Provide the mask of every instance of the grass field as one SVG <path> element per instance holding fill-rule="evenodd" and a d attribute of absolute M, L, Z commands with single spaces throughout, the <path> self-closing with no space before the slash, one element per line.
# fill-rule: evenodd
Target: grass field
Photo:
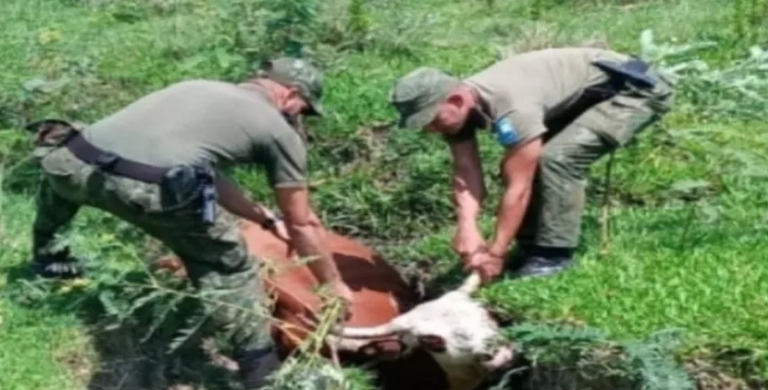
<path fill-rule="evenodd" d="M 153 0 L 149 1 L 71 0 L 3 0 L 0 5 L 6 27 L 0 39 L 3 69 L 0 75 L 0 135 L 0 286 L 5 293 L 0 301 L 0 390 L 85 389 L 96 364 L 78 309 L 45 302 L 51 296 L 28 285 L 22 275 L 29 253 L 36 173 L 26 160 L 31 148 L 19 125 L 48 116 L 91 122 L 150 91 L 189 77 L 237 80 L 247 75 L 253 62 L 286 46 L 285 32 L 301 43 L 326 71 L 325 104 L 332 112 L 325 120 L 307 122 L 313 133 L 311 157 L 314 202 L 329 227 L 369 242 L 406 270 L 414 264 L 429 264 L 431 279 L 454 271 L 457 260 L 448 247 L 453 234 L 447 149 L 437 140 L 406 133 L 388 135 L 376 127 L 395 118 L 386 95 L 395 77 L 423 64 L 436 66 L 466 76 L 511 52 L 604 38 L 616 50 L 639 53 L 641 32 L 651 29 L 658 44 L 684 45 L 711 41 L 711 45 L 698 51 L 664 57 L 664 67 L 699 59 L 709 68 L 680 70 L 680 88 L 674 111 L 630 147 L 615 154 L 610 193 L 610 237 L 605 254 L 600 254 L 605 160 L 593 169 L 579 267 L 561 276 L 533 281 L 502 281 L 483 291 L 483 298 L 507 312 L 537 322 L 565 322 L 602 330 L 611 340 L 638 340 L 665 329 L 681 329 L 685 339 L 676 354 L 688 362 L 709 361 L 734 378 L 767 377 L 768 321 L 768 194 L 767 124 L 768 58 L 759 65 L 744 63 L 753 45 L 766 45 L 768 2 L 761 0 L 558 1 L 554 0 L 425 1 L 296 0 L 290 4 L 266 0 Z M 143 238 L 126 225 L 92 210 L 83 210 L 67 236 L 75 252 L 95 267 L 131 268 L 143 257 Z M 256 197 L 272 204 L 260 173 L 241 168 L 234 176 Z M 491 194 L 497 194 L 496 163 L 500 151 L 487 138 L 481 142 Z M 484 216 L 484 227 L 490 232 L 495 201 L 491 195 Z M 734 388 L 766 388 L 755 381 Z M 274 16 L 269 11 L 284 10 L 289 16 Z M 756 97 L 739 89 L 752 88 Z"/>

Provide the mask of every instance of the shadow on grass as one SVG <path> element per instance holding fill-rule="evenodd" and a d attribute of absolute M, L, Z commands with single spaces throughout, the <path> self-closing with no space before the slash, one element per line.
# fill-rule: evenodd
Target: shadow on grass
<path fill-rule="evenodd" d="M 15 304 L 35 310 L 45 309 L 64 314 L 75 313 L 81 322 L 97 361 L 89 363 L 93 367 L 86 389 L 91 390 L 156 390 L 174 388 L 173 385 L 186 384 L 212 390 L 223 390 L 232 388 L 233 375 L 230 370 L 213 364 L 205 351 L 204 339 L 213 334 L 208 327 L 204 326 L 172 353 L 168 353 L 177 336 L 176 330 L 184 327 L 184 321 L 193 316 L 199 308 L 196 301 L 189 299 L 182 300 L 162 323 L 152 324 L 159 315 L 159 308 L 152 305 L 137 309 L 132 316 L 116 324 L 105 309 L 105 305 L 111 305 L 105 295 L 120 293 L 118 285 L 110 289 L 96 288 L 74 288 L 66 293 L 56 292 L 68 284 L 64 282 L 48 281 L 35 278 L 25 264 L 0 270 L 8 275 L 8 285 L 5 293 Z M 123 275 L 125 282 L 147 283 L 147 275 L 141 272 L 131 272 Z M 152 325 L 156 327 L 150 337 L 146 337 Z"/>

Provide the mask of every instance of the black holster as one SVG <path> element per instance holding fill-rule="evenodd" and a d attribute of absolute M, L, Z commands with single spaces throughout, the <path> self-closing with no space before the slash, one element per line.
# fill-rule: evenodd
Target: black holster
<path fill-rule="evenodd" d="M 217 199 L 216 184 L 216 171 L 209 163 L 194 165 L 181 165 L 170 168 L 161 182 L 163 211 L 169 211 L 183 208 L 193 203 L 197 203 L 204 223 L 211 225 L 215 220 L 215 215 Z"/>

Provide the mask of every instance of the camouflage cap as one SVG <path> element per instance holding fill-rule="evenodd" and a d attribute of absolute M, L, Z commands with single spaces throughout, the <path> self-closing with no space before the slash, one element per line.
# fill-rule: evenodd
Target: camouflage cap
<path fill-rule="evenodd" d="M 434 119 L 437 111 L 438 104 L 444 100 L 454 88 L 462 83 L 459 79 L 437 68 L 425 67 L 420 67 L 397 80 L 390 94 L 390 102 L 397 110 L 400 116 L 399 123 L 399 128 L 422 129 Z"/>
<path fill-rule="evenodd" d="M 294 86 L 298 88 L 302 97 L 307 101 L 313 114 L 318 116 L 322 116 L 324 111 L 320 101 L 323 93 L 323 79 L 322 72 L 305 60 L 291 57 L 282 57 L 272 60 L 263 61 L 260 66 L 260 76 L 288 86 Z"/>

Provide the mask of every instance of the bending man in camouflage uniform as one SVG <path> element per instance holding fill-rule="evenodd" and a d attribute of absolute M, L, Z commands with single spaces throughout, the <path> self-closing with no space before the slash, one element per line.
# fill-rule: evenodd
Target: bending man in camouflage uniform
<path fill-rule="evenodd" d="M 553 274 L 570 266 L 579 240 L 584 201 L 585 177 L 590 166 L 608 153 L 624 145 L 640 131 L 671 109 L 674 84 L 640 60 L 608 50 L 593 48 L 559 48 L 528 52 L 507 58 L 464 80 L 460 80 L 438 69 L 422 67 L 398 79 L 391 93 L 391 102 L 399 112 L 401 128 L 421 129 L 442 135 L 449 145 L 454 161 L 453 195 L 457 208 L 457 231 L 452 245 L 461 256 L 466 267 L 480 269 L 486 280 L 501 274 L 505 255 L 512 239 L 516 238 L 518 246 L 513 262 L 519 265 L 518 276 Z M 490 128 L 496 140 L 506 150 L 500 165 L 505 188 L 497 213 L 495 235 L 486 243 L 476 223 L 485 192 L 475 132 L 479 128 Z"/>
<path fill-rule="evenodd" d="M 352 294 L 341 280 L 322 238 L 322 225 L 308 202 L 305 135 L 292 125 L 302 115 L 321 115 L 322 74 L 304 60 L 281 58 L 263 63 L 259 76 L 241 84 L 202 80 L 180 82 L 146 96 L 78 133 L 62 131 L 61 123 L 47 121 L 37 122 L 40 161 L 44 176 L 40 186 L 33 232 L 33 266 L 43 276 L 72 276 L 77 269 L 67 250 L 53 250 L 54 235 L 72 220 L 82 206 L 95 207 L 121 218 L 160 240 L 183 259 L 191 279 L 200 290 L 232 305 L 258 311 L 262 306 L 262 287 L 253 260 L 249 255 L 236 223 L 239 217 L 275 226 L 265 209 L 253 204 L 216 169 L 242 163 L 254 163 L 265 169 L 294 247 L 301 256 L 319 256 L 310 266 L 321 281 L 329 282 L 342 298 L 349 300 Z M 249 312 L 212 306 L 216 325 L 230 329 L 242 380 L 247 388 L 256 388 L 266 383 L 264 377 L 277 367 L 278 362 L 265 320 Z M 218 208 L 215 200 L 207 197 L 218 194 Z"/>

